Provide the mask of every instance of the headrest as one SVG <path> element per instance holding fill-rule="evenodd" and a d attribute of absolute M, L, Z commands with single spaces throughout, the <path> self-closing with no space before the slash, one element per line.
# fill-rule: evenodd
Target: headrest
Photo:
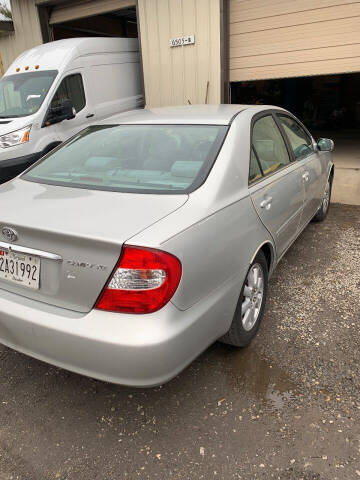
<path fill-rule="evenodd" d="M 172 176 L 190 178 L 195 178 L 203 164 L 203 162 L 199 161 L 177 161 L 172 165 L 171 172 Z"/>
<path fill-rule="evenodd" d="M 85 164 L 87 169 L 95 171 L 103 170 L 105 168 L 113 162 L 117 160 L 115 157 L 95 156 L 93 156 L 87 159 Z"/>

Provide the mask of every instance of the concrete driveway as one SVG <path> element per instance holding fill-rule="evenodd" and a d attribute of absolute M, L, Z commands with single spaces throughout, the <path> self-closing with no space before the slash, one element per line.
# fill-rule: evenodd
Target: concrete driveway
<path fill-rule="evenodd" d="M 67 480 L 178 479 L 211 479 L 352 480 L 360 478 L 360 364 L 359 360 L 360 340 L 359 325 L 360 299 L 360 206 L 332 205 L 328 219 L 323 224 L 311 224 L 283 259 L 271 281 L 266 315 L 258 336 L 249 349 L 237 350 L 217 343 L 203 353 L 187 370 L 164 387 L 146 390 L 125 388 L 93 380 L 55 368 L 0 346 L 0 480 L 40 480 L 55 479 Z"/>
<path fill-rule="evenodd" d="M 352 132 L 335 135 L 334 139 L 335 143 L 335 148 L 333 156 L 335 167 L 335 177 L 333 187 L 332 196 L 333 202 L 355 205 L 360 205 L 360 143 L 359 134 L 356 130 Z"/>

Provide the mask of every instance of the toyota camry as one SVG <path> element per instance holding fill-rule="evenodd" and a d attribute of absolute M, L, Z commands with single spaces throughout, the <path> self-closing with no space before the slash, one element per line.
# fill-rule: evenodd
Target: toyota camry
<path fill-rule="evenodd" d="M 328 213 L 334 170 L 331 154 L 333 142 L 325 138 L 315 141 L 304 125 L 286 110 L 270 106 L 224 105 L 205 105 L 150 109 L 118 115 L 104 123 L 87 128 L 45 156 L 21 175 L 0 187 L 0 343 L 54 365 L 95 378 L 126 385 L 149 386 L 164 383 L 176 375 L 214 341 L 219 340 L 238 347 L 247 346 L 259 329 L 264 310 L 269 278 L 283 255 L 310 221 L 322 221 Z"/>

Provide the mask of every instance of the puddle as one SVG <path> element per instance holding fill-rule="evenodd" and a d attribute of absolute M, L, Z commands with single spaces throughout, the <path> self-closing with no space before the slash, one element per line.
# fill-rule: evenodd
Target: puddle
<path fill-rule="evenodd" d="M 228 351 L 225 355 L 225 362 L 227 379 L 233 388 L 244 391 L 255 396 L 257 400 L 261 400 L 265 406 L 274 410 L 280 410 L 290 403 L 295 397 L 297 386 L 289 377 L 285 372 L 274 364 L 269 363 L 260 357 L 257 352 L 250 347 L 241 351 Z"/>
<path fill-rule="evenodd" d="M 292 400 L 294 396 L 294 392 L 292 390 L 286 391 L 281 391 L 277 389 L 276 388 L 276 384 L 269 384 L 268 387 L 265 397 L 265 399 L 269 401 L 272 405 L 277 410 L 281 409 L 288 403 Z"/>

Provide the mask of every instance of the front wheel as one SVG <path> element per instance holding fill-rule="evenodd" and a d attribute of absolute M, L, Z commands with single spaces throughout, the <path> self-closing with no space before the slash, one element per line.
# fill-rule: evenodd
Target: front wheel
<path fill-rule="evenodd" d="M 263 252 L 259 252 L 255 259 L 250 266 L 241 291 L 233 319 L 232 323 L 229 330 L 219 341 L 239 347 L 244 347 L 249 344 L 256 334 L 259 328 L 265 307 L 268 279 L 268 271 L 266 259 Z"/>
<path fill-rule="evenodd" d="M 332 183 L 331 179 L 329 176 L 325 189 L 321 205 L 319 209 L 313 218 L 312 221 L 316 222 L 320 222 L 324 220 L 327 216 L 330 204 L 331 195 Z"/>

